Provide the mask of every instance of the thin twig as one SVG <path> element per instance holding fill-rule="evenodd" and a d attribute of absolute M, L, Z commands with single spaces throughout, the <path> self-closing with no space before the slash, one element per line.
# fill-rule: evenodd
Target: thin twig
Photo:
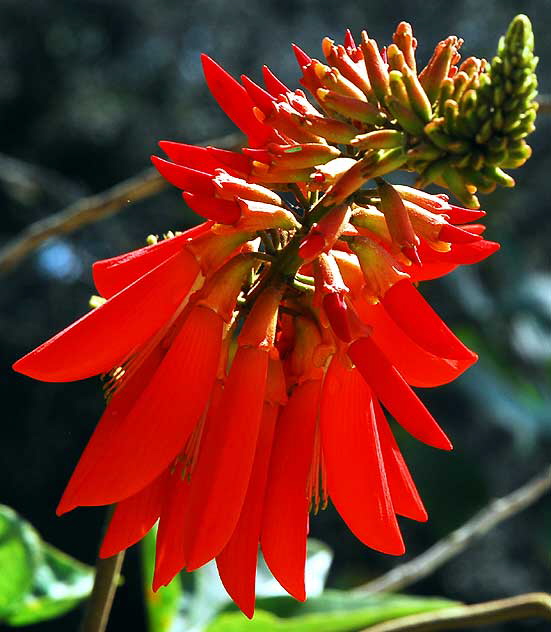
<path fill-rule="evenodd" d="M 443 630 L 460 629 L 465 630 L 467 626 L 476 626 L 536 617 L 551 621 L 551 596 L 545 593 L 531 593 L 523 595 L 466 606 L 458 606 L 434 612 L 419 614 L 392 620 L 367 628 L 362 632 L 431 632 Z"/>
<path fill-rule="evenodd" d="M 412 584 L 426 577 L 449 560 L 461 552 L 497 525 L 533 504 L 551 489 L 551 466 L 547 466 L 543 471 L 521 487 L 507 496 L 493 501 L 464 524 L 417 557 L 397 567 L 377 578 L 356 588 L 354 592 L 366 593 L 394 592 Z"/>
<path fill-rule="evenodd" d="M 96 574 L 92 593 L 87 603 L 84 617 L 80 628 L 80 632 L 103 632 L 106 628 L 119 579 L 125 552 L 125 550 L 113 556 L 103 559 L 98 559 L 96 566 Z"/>
<path fill-rule="evenodd" d="M 0 182 L 11 192 L 15 192 L 14 197 L 35 199 L 40 193 L 45 193 L 58 202 L 67 203 L 87 193 L 83 187 L 53 170 L 27 162 L 0 152 Z"/>
<path fill-rule="evenodd" d="M 153 169 L 149 168 L 99 194 L 84 198 L 70 205 L 59 212 L 37 221 L 27 227 L 16 237 L 0 248 L 0 274 L 14 268 L 22 259 L 50 237 L 70 233 L 81 227 L 112 215 L 131 203 L 148 197 L 160 191 L 167 186 L 167 182 Z M 227 136 L 207 141 L 204 145 L 215 145 L 222 148 L 239 148 L 243 138 L 235 133 Z"/>
<path fill-rule="evenodd" d="M 545 95 L 540 95 L 536 100 L 539 106 L 538 111 L 539 114 L 547 114 L 551 113 L 551 95 L 547 94 Z"/>

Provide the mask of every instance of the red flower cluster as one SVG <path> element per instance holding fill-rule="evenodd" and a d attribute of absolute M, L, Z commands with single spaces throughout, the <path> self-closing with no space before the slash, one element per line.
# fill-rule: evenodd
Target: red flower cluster
<path fill-rule="evenodd" d="M 64 382 L 106 373 L 107 407 L 62 497 L 59 514 L 80 506 L 117 504 L 101 553 L 107 557 L 135 543 L 159 520 L 154 588 L 168 583 L 181 569 L 194 570 L 214 558 L 227 591 L 249 617 L 254 611 L 255 571 L 259 542 L 268 566 L 283 587 L 297 599 L 304 600 L 304 570 L 309 510 L 332 502 L 355 535 L 368 546 L 391 555 L 404 552 L 396 515 L 423 521 L 427 516 L 382 408 L 419 441 L 446 450 L 452 445 L 410 386 L 431 387 L 450 382 L 477 359 L 449 330 L 415 288 L 417 282 L 442 276 L 462 264 L 474 263 L 492 254 L 499 246 L 480 237 L 484 227 L 471 223 L 485 213 L 453 206 L 446 197 L 387 183 L 380 177 L 404 163 L 402 132 L 380 127 L 393 116 L 386 107 L 387 63 L 367 36 L 357 48 L 348 32 L 343 47 L 324 40 L 329 67 L 296 49 L 306 87 L 313 93 L 320 109 L 311 104 L 301 90 L 290 91 L 265 67 L 265 90 L 244 76 L 239 84 L 207 56 L 203 60 L 207 83 L 221 107 L 247 136 L 249 146 L 238 152 L 167 142 L 159 143 L 171 161 L 152 158 L 160 173 L 182 190 L 186 202 L 208 222 L 94 266 L 94 280 L 103 303 L 16 363 L 14 369 L 39 380 Z M 406 28 L 399 27 L 397 40 L 411 61 L 414 48 Z M 408 78 L 421 102 L 423 90 L 413 69 Z M 361 188 L 365 181 L 375 178 L 375 189 Z"/>

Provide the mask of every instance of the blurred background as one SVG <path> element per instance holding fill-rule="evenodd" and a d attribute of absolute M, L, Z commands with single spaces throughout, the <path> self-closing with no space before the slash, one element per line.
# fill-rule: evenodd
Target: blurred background
<path fill-rule="evenodd" d="M 235 76 L 244 73 L 259 81 L 261 64 L 266 64 L 287 84 L 295 87 L 299 73 L 289 45 L 293 41 L 315 57 L 321 55 L 320 41 L 325 34 L 341 42 L 346 26 L 357 36 L 363 27 L 382 44 L 388 42 L 399 20 L 410 20 L 419 42 L 418 57 L 424 64 L 437 41 L 452 33 L 464 38 L 463 54 L 492 58 L 499 38 L 515 14 L 523 12 L 531 18 L 535 32 L 541 94 L 551 94 L 550 0 L 365 1 L 347 0 L 231 0 L 0 0 L 0 246 L 33 222 L 86 195 L 99 192 L 146 168 L 160 138 L 197 144 L 235 130 L 207 92 L 198 55 L 206 51 Z M 549 463 L 551 440 L 551 240 L 550 115 L 541 114 L 536 133 L 529 140 L 535 154 L 515 175 L 517 187 L 481 197 L 490 239 L 501 242 L 502 250 L 485 262 L 424 286 L 424 292 L 445 320 L 480 356 L 480 362 L 452 385 L 421 393 L 424 401 L 452 437 L 456 451 L 441 454 L 404 436 L 399 439 L 431 517 L 427 524 L 402 523 L 410 559 L 463 522 L 494 497 L 510 492 Z M 143 201 L 129 204 L 115 216 L 49 241 L 2 276 L 0 298 L 1 401 L 3 410 L 0 502 L 13 507 L 38 528 L 43 538 L 87 564 L 94 561 L 104 518 L 103 509 L 81 509 L 59 519 L 53 513 L 65 484 L 103 408 L 98 379 L 72 384 L 42 384 L 10 372 L 10 363 L 85 312 L 92 289 L 91 262 L 145 245 L 146 235 L 181 229 L 197 221 L 173 188 Z M 532 591 L 551 591 L 551 501 L 549 497 L 498 528 L 427 579 L 409 588 L 411 594 L 438 595 L 471 603 Z M 312 534 L 336 551 L 328 584 L 344 589 L 366 581 L 400 562 L 367 549 L 354 538 L 331 507 L 311 520 Z M 126 580 L 115 601 L 110 629 L 144 630 L 137 553 L 131 549 L 123 570 Z M 81 613 L 75 611 L 60 619 L 28 629 L 75 630 Z M 546 624 L 531 622 L 488 627 L 493 632 L 546 631 Z M 14 158 L 44 169 L 24 171 Z"/>

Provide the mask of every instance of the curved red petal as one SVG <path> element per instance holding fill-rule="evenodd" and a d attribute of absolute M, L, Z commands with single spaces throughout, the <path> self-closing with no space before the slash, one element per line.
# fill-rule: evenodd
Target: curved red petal
<path fill-rule="evenodd" d="M 153 526 L 159 517 L 168 480 L 168 470 L 165 470 L 161 475 L 139 492 L 117 504 L 112 516 L 100 550 L 100 557 L 105 558 L 116 554 L 136 543 L 144 537 Z"/>
<path fill-rule="evenodd" d="M 379 435 L 386 474 L 394 509 L 397 514 L 423 523 L 428 517 L 425 509 L 409 471 L 384 414 L 377 400 L 373 397 L 373 408 L 375 415 L 378 433 Z"/>
<path fill-rule="evenodd" d="M 224 164 L 218 161 L 212 153 L 205 147 L 169 141 L 159 141 L 158 145 L 162 149 L 172 162 L 212 175 L 214 175 L 216 169 L 225 168 Z"/>
<path fill-rule="evenodd" d="M 388 313 L 408 336 L 416 343 L 429 352 L 444 358 L 473 360 L 474 353 L 465 346 L 445 324 L 419 292 L 408 279 L 395 284 L 384 295 L 382 302 Z"/>
<path fill-rule="evenodd" d="M 109 371 L 124 361 L 131 352 L 144 343 L 170 319 L 183 301 L 199 272 L 197 261 L 189 252 L 182 250 L 112 297 L 104 304 L 90 311 L 74 323 L 13 364 L 14 370 L 39 380 L 54 382 L 62 382 L 82 379 Z"/>
<path fill-rule="evenodd" d="M 432 416 L 396 369 L 390 363 L 372 339 L 372 337 L 358 339 L 352 343 L 348 350 L 348 354 L 364 378 L 387 409 L 404 429 L 420 441 L 437 448 L 450 450 L 452 446 L 449 440 Z"/>
<path fill-rule="evenodd" d="M 237 202 L 230 200 L 223 200 L 211 197 L 187 192 L 183 192 L 184 199 L 190 208 L 202 217 L 212 220 L 218 223 L 232 224 L 238 221 L 241 216 L 241 208 Z"/>
<path fill-rule="evenodd" d="M 164 502 L 160 514 L 160 519 L 157 533 L 156 548 L 155 570 L 152 585 L 153 591 L 157 591 L 161 586 L 169 584 L 176 574 L 185 567 L 185 554 L 186 544 L 183 533 L 183 525 L 185 521 L 189 504 L 190 484 L 186 477 L 182 475 L 182 468 L 177 466 L 170 472 Z"/>
<path fill-rule="evenodd" d="M 433 387 L 448 383 L 455 379 L 471 366 L 477 359 L 477 355 L 473 353 L 471 358 L 461 359 L 452 359 L 442 358 L 428 352 L 411 340 L 387 313 L 382 303 L 371 305 L 360 301 L 357 305 L 358 312 L 365 323 L 372 327 L 372 338 L 387 358 L 397 369 L 408 384 L 418 387 Z"/>
<path fill-rule="evenodd" d="M 269 68 L 268 66 L 264 65 L 262 68 L 264 82 L 268 91 L 272 96 L 277 97 L 282 94 L 286 94 L 292 91 L 276 77 Z"/>
<path fill-rule="evenodd" d="M 320 380 L 309 380 L 297 386 L 279 417 L 276 427 L 267 485 L 261 537 L 261 547 L 267 564 L 274 576 L 284 589 L 297 599 L 303 602 L 306 598 L 304 578 L 309 500 L 306 495 L 307 480 L 313 456 L 314 437 L 321 386 Z"/>
<path fill-rule="evenodd" d="M 205 222 L 173 238 L 160 241 L 155 244 L 114 257 L 98 261 L 93 264 L 93 277 L 96 288 L 102 297 L 109 298 L 123 289 L 182 249 L 187 241 L 208 232 L 214 222 Z"/>
<path fill-rule="evenodd" d="M 220 553 L 233 533 L 245 498 L 253 464 L 262 413 L 269 355 L 267 351 L 255 348 L 240 347 L 234 359 L 218 409 L 218 414 L 214 414 L 205 428 L 197 464 L 192 476 L 192 487 L 188 519 L 185 526 L 186 539 L 189 543 L 189 552 L 186 565 L 188 570 L 193 570 L 201 566 Z"/>
<path fill-rule="evenodd" d="M 263 410 L 254 462 L 247 493 L 237 525 L 229 541 L 216 559 L 218 569 L 222 583 L 233 600 L 249 619 L 253 617 L 255 602 L 255 579 L 265 490 L 275 425 L 279 407 L 265 402 Z"/>
<path fill-rule="evenodd" d="M 220 161 L 222 167 L 229 173 L 238 177 L 243 177 L 249 174 L 251 169 L 251 160 L 245 155 L 228 150 L 221 149 L 208 146 L 207 150 L 216 160 Z"/>
<path fill-rule="evenodd" d="M 60 514 L 80 505 L 87 506 L 110 504 L 128 497 L 142 488 L 157 476 L 181 450 L 208 402 L 216 374 L 219 358 L 223 326 L 222 318 L 209 309 L 196 306 L 190 313 L 155 373 L 144 387 L 134 404 L 126 414 L 118 414 L 118 409 L 110 413 L 108 407 L 83 454 L 66 490 L 59 508 Z"/>
<path fill-rule="evenodd" d="M 393 555 L 402 555 L 405 549 L 396 519 L 385 472 L 382 453 L 371 403 L 370 389 L 356 369 L 346 369 L 338 356 L 334 356 L 325 377 L 320 408 L 320 425 L 324 462 L 326 468 L 328 493 L 337 510 L 351 530 L 364 544 L 376 550 Z"/>
<path fill-rule="evenodd" d="M 270 127 L 258 121 L 253 112 L 254 103 L 243 86 L 238 82 L 211 58 L 204 54 L 201 56 L 206 81 L 213 96 L 221 108 L 234 123 L 249 138 L 249 145 L 256 147 L 261 146 L 273 139 L 274 135 Z"/>
<path fill-rule="evenodd" d="M 213 176 L 207 173 L 189 167 L 173 163 L 153 155 L 151 157 L 152 163 L 163 177 L 172 184 L 180 189 L 209 196 L 214 196 L 215 192 L 215 187 L 212 181 Z"/>

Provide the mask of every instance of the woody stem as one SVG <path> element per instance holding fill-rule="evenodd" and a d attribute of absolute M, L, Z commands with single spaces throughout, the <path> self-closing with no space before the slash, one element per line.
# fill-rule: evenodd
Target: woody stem
<path fill-rule="evenodd" d="M 113 556 L 103 559 L 98 557 L 96 564 L 96 570 L 93 589 L 87 604 L 79 632 L 104 632 L 107 625 L 116 589 L 119 581 L 121 568 L 124 558 L 125 550 Z M 107 517 L 106 524 L 108 526 L 112 511 L 109 511 Z"/>

